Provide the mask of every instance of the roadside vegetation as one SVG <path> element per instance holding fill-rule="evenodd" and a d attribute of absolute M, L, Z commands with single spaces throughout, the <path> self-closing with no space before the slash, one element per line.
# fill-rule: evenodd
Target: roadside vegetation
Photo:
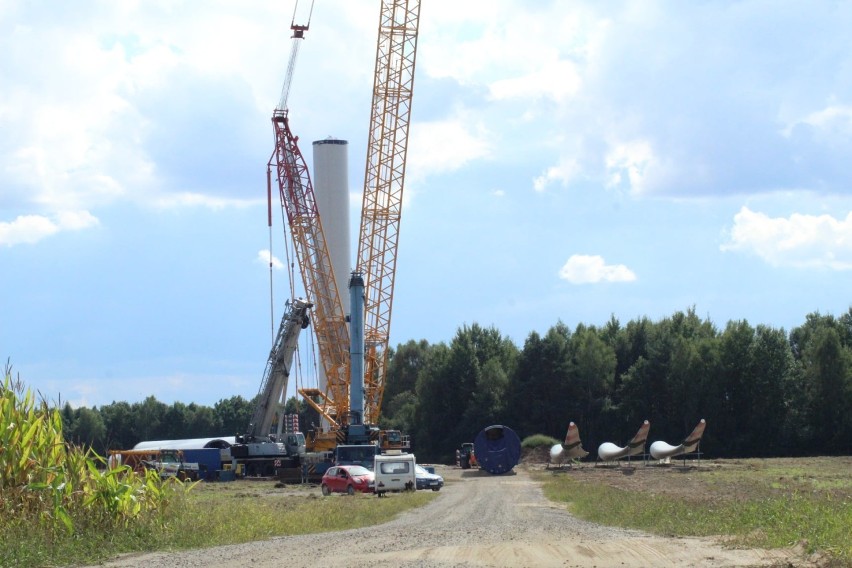
<path fill-rule="evenodd" d="M 719 536 L 733 546 L 772 548 L 800 546 L 809 553 L 816 552 L 823 557 L 819 565 L 852 567 L 852 479 L 849 475 L 852 458 L 800 458 L 796 460 L 737 460 L 732 464 L 710 464 L 696 468 L 671 467 L 603 468 L 588 467 L 572 470 L 535 474 L 543 482 L 545 495 L 552 500 L 566 503 L 573 514 L 595 523 L 638 529 L 666 536 Z"/>
<path fill-rule="evenodd" d="M 102 458 L 89 449 L 64 442 L 60 413 L 40 400 L 18 380 L 13 380 L 8 363 L 0 390 L 0 564 L 1 568 L 80 565 L 100 561 L 122 553 L 181 549 L 258 540 L 274 536 L 340 530 L 385 522 L 404 510 L 427 503 L 434 496 L 424 491 L 380 500 L 369 496 L 318 498 L 319 491 L 304 490 L 302 495 L 275 488 L 272 483 L 188 484 L 173 480 L 161 480 L 156 472 L 135 473 L 125 466 L 109 469 Z"/>
<path fill-rule="evenodd" d="M 133 474 L 125 467 L 106 469 L 104 460 L 88 449 L 66 443 L 63 436 L 62 420 L 57 410 L 49 408 L 45 401 L 37 402 L 33 393 L 12 377 L 8 363 L 0 389 L 0 535 L 0 562 L 2 566 L 38 566 L 69 563 L 79 559 L 97 557 L 104 544 L 116 537 L 129 541 L 164 527 L 175 501 L 181 496 L 182 485 L 164 483 L 154 471 L 141 475 Z"/>
<path fill-rule="evenodd" d="M 323 497 L 317 486 L 300 486 L 276 487 L 269 481 L 241 481 L 234 483 L 204 483 L 188 495 L 181 523 L 192 523 L 194 531 L 176 531 L 165 536 L 157 548 L 192 548 L 246 542 L 280 536 L 336 531 L 370 526 L 387 522 L 406 510 L 424 505 L 437 496 L 433 492 L 423 491 L 392 494 L 391 498 L 379 499 L 374 494 L 338 495 Z"/>
<path fill-rule="evenodd" d="M 543 448 L 549 449 L 554 445 L 559 443 L 559 441 L 553 437 L 541 434 L 535 434 L 526 437 L 522 440 L 521 445 L 522 449 L 527 450 L 535 450 Z"/>

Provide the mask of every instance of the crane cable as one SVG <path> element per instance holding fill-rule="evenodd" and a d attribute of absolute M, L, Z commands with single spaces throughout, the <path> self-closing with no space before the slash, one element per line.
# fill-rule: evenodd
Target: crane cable
<path fill-rule="evenodd" d="M 296 0 L 290 27 L 293 32 L 291 50 L 284 82 L 279 100 L 278 109 L 286 112 L 290 88 L 300 44 L 300 40 L 304 39 L 304 34 L 309 28 L 315 0 L 311 1 L 307 23 L 303 25 L 297 25 L 295 21 L 298 8 L 298 0 Z M 268 180 L 268 189 L 269 212 L 268 216 L 269 234 L 270 314 L 272 344 L 275 342 L 274 287 L 273 277 L 274 260 L 272 244 L 271 177 L 271 170 L 268 166 L 267 176 Z M 289 286 L 292 297 L 296 297 L 295 259 L 295 242 L 288 241 L 287 234 L 287 218 L 282 207 L 282 221 L 285 228 L 284 235 L 284 245 Z M 313 332 L 307 335 L 305 342 L 308 346 L 308 366 L 314 369 L 314 376 L 317 376 L 316 370 L 317 366 L 316 343 Z M 295 353 L 295 360 L 291 369 L 291 374 L 295 379 L 297 390 L 302 379 L 302 363 L 299 348 Z"/>
<path fill-rule="evenodd" d="M 287 101 L 294 72 L 295 63 L 297 58 L 300 42 L 299 40 L 304 39 L 304 32 L 309 29 L 314 4 L 314 0 L 312 0 L 307 23 L 304 25 L 299 25 L 295 24 L 296 13 L 298 6 L 298 0 L 297 0 L 294 7 L 293 17 L 291 21 L 291 29 L 294 33 L 291 37 L 293 40 L 284 83 L 282 89 L 279 102 L 278 109 L 283 110 L 287 110 Z"/>

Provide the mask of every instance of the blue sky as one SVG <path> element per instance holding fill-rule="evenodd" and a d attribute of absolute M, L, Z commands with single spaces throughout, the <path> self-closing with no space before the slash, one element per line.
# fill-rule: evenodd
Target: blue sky
<path fill-rule="evenodd" d="M 852 305 L 848 291 L 852 257 L 852 4 L 831 2 L 741 2 L 423 0 L 404 207 L 390 345 L 413 339 L 448 342 L 462 324 L 494 326 L 517 343 L 558 323 L 602 325 L 613 315 L 623 323 L 646 315 L 655 320 L 692 307 L 719 327 L 739 319 L 791 330 L 813 311 L 841 315 Z M 207 404 L 238 394 L 249 398 L 256 393 L 288 286 L 284 270 L 274 273 L 274 313 L 271 317 L 264 167 L 272 150 L 271 113 L 278 99 L 290 48 L 289 27 L 295 4 L 288 2 L 74 2 L 0 0 L 0 352 L 27 383 L 50 399 L 88 406 L 146 398 Z M 379 1 L 317 0 L 289 98 L 291 122 L 310 161 L 310 141 L 332 136 L 348 140 L 353 232 L 358 228 Z M 273 229 L 273 255 L 285 260 L 283 226 L 278 219 Z M 313 364 L 306 354 L 299 367 L 307 381 Z"/>

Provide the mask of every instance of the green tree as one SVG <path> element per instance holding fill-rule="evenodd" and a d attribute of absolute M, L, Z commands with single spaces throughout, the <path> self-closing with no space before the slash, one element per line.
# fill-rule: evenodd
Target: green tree
<path fill-rule="evenodd" d="M 222 399 L 214 404 L 213 410 L 217 417 L 217 422 L 221 424 L 221 431 L 229 435 L 244 434 L 251 420 L 253 411 L 253 405 L 239 394 L 226 399 Z"/>
<path fill-rule="evenodd" d="M 568 377 L 570 366 L 569 342 L 571 334 L 565 323 L 559 322 L 542 337 L 534 331 L 528 336 L 518 357 L 518 362 L 508 388 L 511 402 L 509 414 L 521 437 L 537 433 L 545 434 L 558 438 L 563 438 L 569 421 L 575 420 L 580 411 L 581 403 L 576 397 L 570 396 Z"/>
<path fill-rule="evenodd" d="M 191 403 L 186 408 L 186 430 L 183 434 L 184 437 L 191 438 L 203 438 L 217 436 L 222 434 L 222 426 L 214 410 L 210 407 Z"/>
<path fill-rule="evenodd" d="M 410 340 L 406 343 L 398 345 L 396 349 L 390 350 L 384 399 L 389 400 L 404 392 L 415 392 L 418 375 L 423 366 L 431 348 L 429 343 L 424 339 L 418 341 Z"/>
<path fill-rule="evenodd" d="M 503 423 L 507 420 L 507 392 L 509 380 L 506 370 L 497 358 L 493 358 L 486 361 L 478 373 L 475 390 L 466 410 L 462 422 L 463 428 L 468 431 L 472 429 L 478 431 L 489 425 Z"/>
<path fill-rule="evenodd" d="M 418 455 L 422 454 L 425 459 L 449 463 L 451 451 L 455 449 L 454 442 L 446 439 L 451 425 L 456 424 L 460 407 L 456 384 L 452 379 L 448 377 L 445 370 L 450 353 L 449 347 L 442 343 L 433 347 L 418 378 L 416 387 L 417 401 L 414 418 L 413 444 Z"/>
<path fill-rule="evenodd" d="M 168 407 L 153 396 L 149 396 L 141 403 L 136 403 L 132 406 L 134 418 L 134 428 L 136 435 L 140 441 L 167 439 L 164 435 L 168 430 L 168 426 L 163 423 Z"/>
<path fill-rule="evenodd" d="M 134 413 L 131 405 L 126 402 L 117 402 L 113 401 L 112 403 L 101 407 L 100 412 L 106 428 L 105 441 L 105 446 L 106 450 L 117 449 L 128 449 L 132 448 L 141 440 L 136 430 Z"/>
<path fill-rule="evenodd" d="M 509 339 L 504 337 L 494 328 L 485 328 L 475 324 L 459 329 L 449 347 L 438 345 L 433 348 L 417 381 L 417 406 L 414 413 L 415 427 L 415 439 L 418 454 L 423 453 L 430 459 L 447 462 L 451 461 L 455 450 L 461 443 L 472 440 L 482 428 L 494 423 L 500 417 L 495 414 L 495 407 L 477 407 L 478 399 L 491 397 L 497 404 L 504 382 L 501 375 L 494 370 L 501 367 L 507 376 L 512 372 L 517 359 L 517 349 Z M 486 393 L 479 393 L 478 388 L 486 389 Z"/>
<path fill-rule="evenodd" d="M 105 455 L 106 428 L 100 413 L 95 409 L 91 409 L 82 407 L 75 410 L 75 416 L 70 437 L 73 443 L 79 446 L 86 448 L 90 447 L 101 455 Z"/>
<path fill-rule="evenodd" d="M 824 326 L 814 332 L 803 351 L 804 372 L 809 389 L 809 399 L 810 420 L 816 436 L 815 445 L 830 453 L 849 449 L 849 440 L 846 435 L 847 414 L 850 406 L 850 354 L 841 344 L 840 335 L 835 327 Z"/>
<path fill-rule="evenodd" d="M 613 348 L 602 339 L 594 328 L 578 326 L 569 343 L 569 348 L 572 356 L 568 380 L 573 383 L 572 390 L 578 399 L 583 401 L 580 409 L 580 413 L 576 420 L 584 432 L 583 437 L 590 440 L 596 439 L 599 422 L 602 414 L 611 402 L 611 396 L 617 362 Z"/>
<path fill-rule="evenodd" d="M 191 437 L 189 425 L 189 417 L 190 411 L 186 404 L 179 402 L 174 402 L 171 406 L 165 407 L 165 411 L 161 414 L 160 425 L 157 436 L 158 439 L 182 439 Z"/>
<path fill-rule="evenodd" d="M 396 429 L 409 434 L 413 433 L 415 428 L 415 416 L 417 400 L 416 392 L 412 391 L 405 391 L 396 395 L 389 401 L 384 404 L 383 416 L 387 413 L 388 418 L 384 418 L 381 427 L 385 429 Z"/>
<path fill-rule="evenodd" d="M 763 456 L 782 455 L 785 451 L 783 438 L 786 420 L 787 404 L 787 386 L 791 380 L 794 367 L 794 361 L 785 332 L 781 329 L 775 329 L 759 324 L 755 330 L 754 339 L 750 346 L 748 361 L 750 382 L 744 386 L 749 406 L 747 413 L 742 419 L 741 430 L 747 434 L 748 439 L 743 448 L 743 453 L 750 456 Z"/>

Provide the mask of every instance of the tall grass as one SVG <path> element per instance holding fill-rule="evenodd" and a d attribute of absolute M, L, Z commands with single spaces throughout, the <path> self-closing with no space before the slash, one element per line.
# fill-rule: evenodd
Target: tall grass
<path fill-rule="evenodd" d="M 551 499 L 568 503 L 571 511 L 582 518 L 602 524 L 634 528 L 668 536 L 729 536 L 732 545 L 775 548 L 801 544 L 810 552 L 818 551 L 829 554 L 838 565 L 852 565 L 852 501 L 849 494 L 818 490 L 782 492 L 755 491 L 752 495 L 737 494 L 737 498 L 725 499 L 632 491 L 592 482 L 581 481 L 565 476 L 540 476 L 546 496 Z M 727 480 L 713 477 L 713 490 L 725 494 Z M 733 475 L 730 484 L 742 481 Z"/>

